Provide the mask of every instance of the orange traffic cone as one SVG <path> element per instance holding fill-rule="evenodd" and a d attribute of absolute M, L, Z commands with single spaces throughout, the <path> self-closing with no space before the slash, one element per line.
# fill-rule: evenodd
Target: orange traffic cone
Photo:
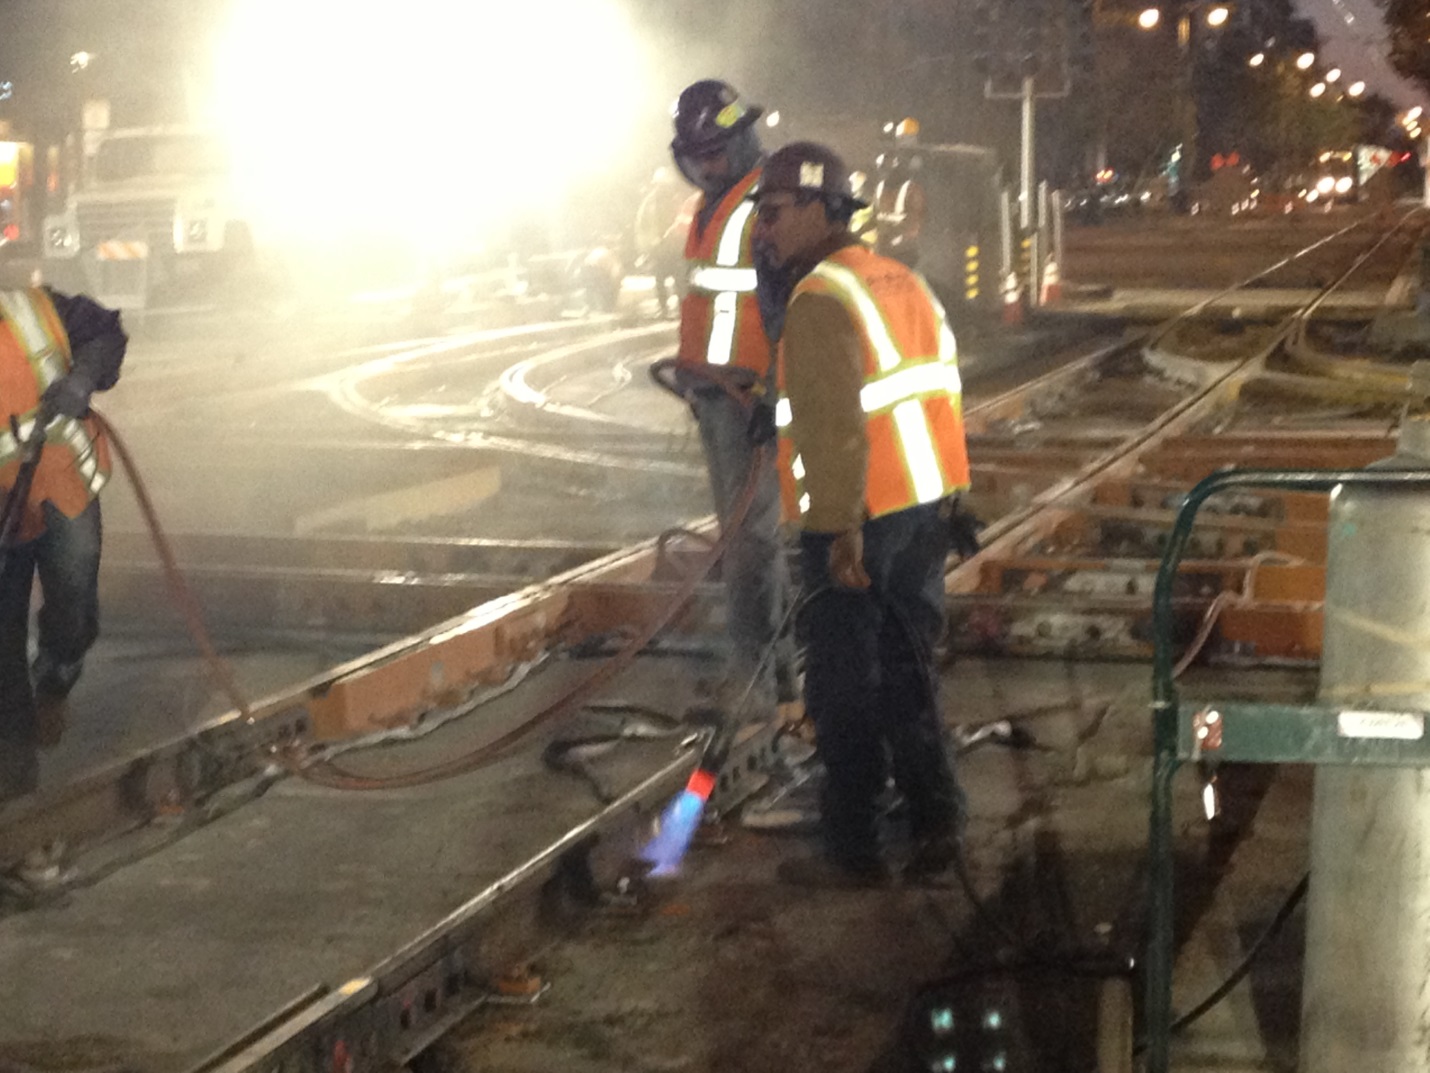
<path fill-rule="evenodd" d="M 1006 325 L 1016 325 L 1022 322 L 1023 314 L 1021 286 L 1016 273 L 1011 272 L 1004 278 L 1002 290 L 1002 322 Z"/>
<path fill-rule="evenodd" d="M 1046 305 L 1050 303 L 1060 301 L 1062 295 L 1060 273 L 1057 263 L 1050 255 L 1046 262 L 1044 269 L 1040 294 L 1040 305 Z"/>

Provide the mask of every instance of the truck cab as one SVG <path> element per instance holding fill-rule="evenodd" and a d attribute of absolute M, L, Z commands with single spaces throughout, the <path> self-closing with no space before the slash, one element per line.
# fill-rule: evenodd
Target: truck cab
<path fill-rule="evenodd" d="M 188 266 L 226 264 L 252 255 L 254 241 L 250 220 L 238 202 L 227 155 L 220 140 L 209 131 L 185 127 L 147 127 L 101 132 L 86 158 L 79 182 L 66 200 L 63 212 L 45 218 L 43 252 L 48 259 L 66 259 L 118 250 L 120 256 L 144 257 L 164 273 L 178 273 Z"/>

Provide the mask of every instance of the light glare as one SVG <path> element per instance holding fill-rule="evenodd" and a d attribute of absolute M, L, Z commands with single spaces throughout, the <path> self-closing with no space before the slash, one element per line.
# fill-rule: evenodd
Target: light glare
<path fill-rule="evenodd" d="M 347 0 L 338 16 L 330 0 L 237 0 L 216 56 L 215 116 L 244 187 L 270 231 L 289 239 L 401 239 L 430 250 L 470 249 L 512 217 L 548 206 L 619 157 L 630 119 L 641 114 L 642 60 L 626 21 L 608 0 L 534 0 L 512 5 L 453 4 L 440 0 L 407 0 L 398 19 L 387 0 Z M 540 42 L 539 69 L 527 50 L 499 47 L 502 41 Z"/>
<path fill-rule="evenodd" d="M 1296 64 L 1297 68 L 1304 71 L 1310 68 L 1314 63 L 1316 58 L 1313 52 L 1308 51 L 1302 53 L 1297 57 Z"/>
<path fill-rule="evenodd" d="M 1145 30 L 1149 30 L 1153 29 L 1160 23 L 1161 15 L 1160 10 L 1156 8 L 1145 8 L 1139 15 L 1137 20 L 1139 27 Z"/>

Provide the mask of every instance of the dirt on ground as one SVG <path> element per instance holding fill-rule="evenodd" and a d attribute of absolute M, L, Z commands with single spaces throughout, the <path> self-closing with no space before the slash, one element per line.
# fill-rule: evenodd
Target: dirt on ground
<path fill-rule="evenodd" d="M 1138 665 L 970 660 L 959 664 L 944 681 L 952 719 L 966 726 L 1008 717 L 1027 734 L 1021 749 L 985 745 L 960 757 L 959 772 L 970 801 L 969 864 L 986 911 L 981 916 L 951 877 L 938 887 L 899 886 L 877 891 L 804 890 L 783 885 L 774 874 L 780 860 L 816 852 L 813 837 L 756 833 L 729 825 L 727 843 L 693 849 L 683 874 L 641 911 L 597 911 L 535 965 L 552 989 L 535 1005 L 493 1007 L 472 1017 L 446 1049 L 447 1066 L 465 1073 L 660 1073 L 664 1071 L 875 1073 L 930 1068 L 928 1055 L 911 1051 L 908 1030 L 926 1013 L 919 1000 L 929 982 L 963 973 L 984 980 L 991 965 L 1073 952 L 1119 956 L 1136 953 L 1141 897 L 1138 876 L 1145 841 L 1150 747 L 1146 669 Z M 1010 1040 L 1021 1040 L 1039 1070 L 1095 1068 L 1096 985 L 1059 978 L 1025 983 L 1007 1010 Z M 1202 875 L 1210 844 L 1205 825 L 1195 822 L 1197 787 L 1188 779 L 1179 791 L 1190 868 Z M 1199 879 L 1184 887 L 1183 915 L 1194 922 L 1206 907 Z M 1080 988 L 1089 998 L 1068 1012 L 1068 996 Z M 1187 980 L 1188 990 L 1205 992 L 1215 979 Z M 888 847 L 895 862 L 900 850 L 896 835 Z"/>

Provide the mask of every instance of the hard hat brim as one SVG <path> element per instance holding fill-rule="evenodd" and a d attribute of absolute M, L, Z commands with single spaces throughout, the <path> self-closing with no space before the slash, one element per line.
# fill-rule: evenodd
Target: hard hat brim
<path fill-rule="evenodd" d="M 678 135 L 670 142 L 671 153 L 679 155 L 691 155 L 724 144 L 731 138 L 751 126 L 764 115 L 765 109 L 759 105 L 749 105 L 739 118 L 727 128 L 723 128 L 719 133 L 696 141 L 686 141 Z"/>

